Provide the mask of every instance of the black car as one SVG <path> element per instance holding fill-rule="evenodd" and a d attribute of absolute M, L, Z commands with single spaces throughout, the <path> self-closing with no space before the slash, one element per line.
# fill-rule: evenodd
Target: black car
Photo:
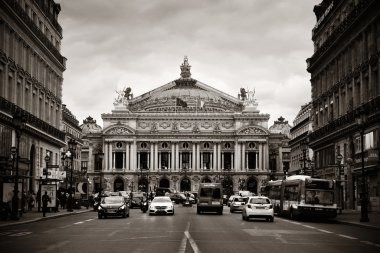
<path fill-rule="evenodd" d="M 130 208 L 139 208 L 141 207 L 141 203 L 143 199 L 143 197 L 133 197 L 130 201 Z"/>
<path fill-rule="evenodd" d="M 170 194 L 170 199 L 176 203 L 177 204 L 182 204 L 186 202 L 186 198 L 185 194 L 181 193 Z M 189 196 L 189 201 L 191 204 L 195 204 L 196 202 L 194 198 L 190 197 Z"/>
<path fill-rule="evenodd" d="M 98 217 L 99 219 L 106 218 L 109 216 L 120 216 L 124 218 L 129 217 L 129 208 L 127 204 L 122 196 L 110 196 L 102 198 L 102 199 L 99 205 L 98 210 Z"/>

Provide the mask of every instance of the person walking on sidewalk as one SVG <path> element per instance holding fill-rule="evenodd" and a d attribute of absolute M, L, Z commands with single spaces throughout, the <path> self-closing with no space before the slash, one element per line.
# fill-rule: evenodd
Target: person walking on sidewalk
<path fill-rule="evenodd" d="M 47 191 L 45 191 L 45 193 L 42 197 L 42 202 L 43 206 L 42 207 L 43 211 L 42 209 L 43 213 L 43 217 L 46 217 L 47 208 L 48 202 L 51 202 L 51 200 L 49 196 L 47 195 Z"/>

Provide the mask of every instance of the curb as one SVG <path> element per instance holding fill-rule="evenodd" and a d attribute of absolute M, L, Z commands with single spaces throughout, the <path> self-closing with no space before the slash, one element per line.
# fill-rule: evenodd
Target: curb
<path fill-rule="evenodd" d="M 86 210 L 74 212 L 68 212 L 56 215 L 49 216 L 45 217 L 40 217 L 32 219 L 27 220 L 23 220 L 9 223 L 1 224 L 0 225 L 1 228 L 10 226 L 14 226 L 24 224 L 32 223 L 45 220 L 56 219 L 62 217 L 74 215 L 92 211 L 92 209 L 86 209 Z M 42 216 L 42 213 L 41 214 Z"/>
<path fill-rule="evenodd" d="M 380 227 L 375 226 L 361 223 L 345 221 L 342 221 L 336 220 L 337 223 L 353 226 L 363 228 L 375 230 L 380 231 Z"/>

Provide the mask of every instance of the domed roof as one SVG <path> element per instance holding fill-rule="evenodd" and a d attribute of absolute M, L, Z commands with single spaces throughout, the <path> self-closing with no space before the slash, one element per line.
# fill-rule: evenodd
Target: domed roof
<path fill-rule="evenodd" d="M 191 77 L 190 69 L 191 67 L 188 63 L 187 57 L 185 57 L 184 62 L 181 66 L 181 77 L 171 82 L 138 97 L 128 100 L 128 109 L 133 112 L 197 112 L 228 112 L 241 111 L 243 106 L 241 100 L 218 90 L 196 80 Z"/>
<path fill-rule="evenodd" d="M 99 125 L 96 124 L 96 120 L 89 116 L 84 121 L 83 119 L 83 124 L 79 127 L 82 129 L 82 133 L 84 134 L 93 133 L 99 133 L 103 130 L 102 129 Z"/>

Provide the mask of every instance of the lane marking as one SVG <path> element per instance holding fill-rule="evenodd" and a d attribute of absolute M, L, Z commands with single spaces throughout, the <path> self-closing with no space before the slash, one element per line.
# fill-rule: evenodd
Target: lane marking
<path fill-rule="evenodd" d="M 307 228 L 313 229 L 317 229 L 315 227 L 307 225 L 301 225 Z"/>
<path fill-rule="evenodd" d="M 9 236 L 14 237 L 22 236 L 27 235 L 33 233 L 31 232 L 20 232 L 18 233 L 9 235 Z"/>
<path fill-rule="evenodd" d="M 359 241 L 362 243 L 373 246 L 378 247 L 380 248 L 380 245 L 378 244 L 367 241 Z"/>
<path fill-rule="evenodd" d="M 74 223 L 74 225 L 83 224 L 85 222 L 81 221 L 79 222 Z"/>
<path fill-rule="evenodd" d="M 184 235 L 181 241 L 180 247 L 178 252 L 180 253 L 184 253 L 186 250 L 186 246 L 187 240 L 189 241 L 190 245 L 192 248 L 194 253 L 201 253 L 201 252 L 198 247 L 195 241 L 191 236 L 189 232 L 190 224 L 190 222 L 188 222 L 186 228 L 184 232 Z"/>
<path fill-rule="evenodd" d="M 341 234 L 337 234 L 338 236 L 349 239 L 359 239 L 354 237 L 353 237 Z"/>
<path fill-rule="evenodd" d="M 333 233 L 333 232 L 321 229 L 318 229 L 318 231 L 326 233 Z"/>
<path fill-rule="evenodd" d="M 62 247 L 69 243 L 71 241 L 62 241 L 60 242 L 59 242 L 55 244 L 48 247 L 41 251 L 39 251 L 40 253 L 49 252 L 50 252 L 57 249 Z"/>

